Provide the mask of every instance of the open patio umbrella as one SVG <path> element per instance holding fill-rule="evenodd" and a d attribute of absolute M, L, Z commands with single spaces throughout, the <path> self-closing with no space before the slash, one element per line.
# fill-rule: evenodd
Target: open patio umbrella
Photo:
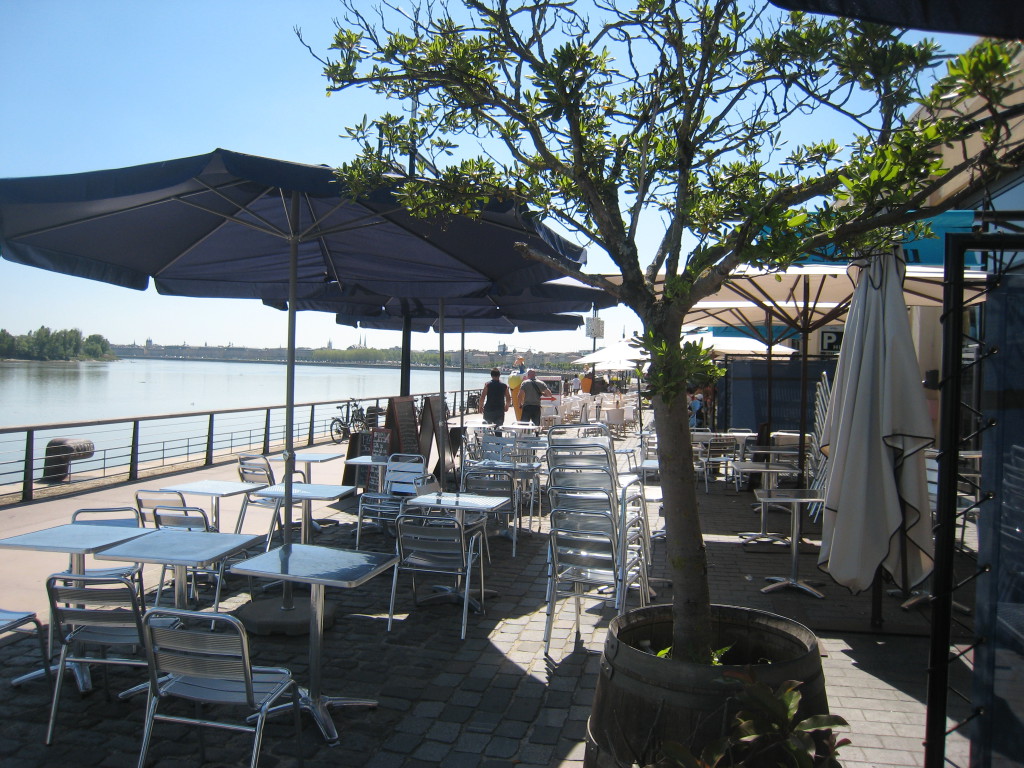
<path fill-rule="evenodd" d="M 856 594 L 870 586 L 880 565 L 906 591 L 923 581 L 931 572 L 933 552 L 930 507 L 925 472 L 924 449 L 933 443 L 933 428 L 927 410 L 901 286 L 903 262 L 896 254 L 876 254 L 860 271 L 821 438 L 823 451 L 829 458 L 819 567 Z"/>
<path fill-rule="evenodd" d="M 67 175 L 0 180 L 0 255 L 10 261 L 141 290 L 153 280 L 159 293 L 181 296 L 266 299 L 289 302 L 286 402 L 286 514 L 290 514 L 293 436 L 295 300 L 322 295 L 329 285 L 407 296 L 438 297 L 463 295 L 501 287 L 512 291 L 560 277 L 561 273 L 519 253 L 522 245 L 564 262 L 585 263 L 585 251 L 558 236 L 517 206 L 495 202 L 475 217 L 456 216 L 443 219 L 414 219 L 386 190 L 359 201 L 345 196 L 331 169 L 218 150 L 208 154 L 133 167 Z"/>

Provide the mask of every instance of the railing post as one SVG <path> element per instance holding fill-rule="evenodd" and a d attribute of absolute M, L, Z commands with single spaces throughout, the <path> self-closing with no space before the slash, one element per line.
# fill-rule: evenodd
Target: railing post
<path fill-rule="evenodd" d="M 271 418 L 271 409 L 267 408 L 265 415 L 264 437 L 262 453 L 267 455 L 270 451 L 270 440 Z"/>
<path fill-rule="evenodd" d="M 207 436 L 206 449 L 206 456 L 205 465 L 210 467 L 213 463 L 214 457 L 214 432 L 215 418 L 212 412 L 209 415 Z"/>
<path fill-rule="evenodd" d="M 133 420 L 132 435 L 130 454 L 129 469 L 128 480 L 133 481 L 138 479 L 139 446 L 140 438 L 140 420 Z"/>
<path fill-rule="evenodd" d="M 313 446 L 315 437 L 314 432 L 315 421 L 314 423 L 315 413 L 315 404 L 310 404 L 309 420 L 309 424 L 307 438 L 307 446 Z"/>
<path fill-rule="evenodd" d="M 23 487 L 22 500 L 26 502 L 32 500 L 34 489 L 33 485 L 34 463 L 34 430 L 28 429 L 26 433 L 23 473 Z"/>

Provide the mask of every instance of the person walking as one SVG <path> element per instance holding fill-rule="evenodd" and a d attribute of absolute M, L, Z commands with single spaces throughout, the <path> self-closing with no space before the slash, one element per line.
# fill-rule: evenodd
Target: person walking
<path fill-rule="evenodd" d="M 581 381 L 578 375 L 574 375 L 570 382 L 570 390 L 572 395 L 578 395 L 580 391 L 581 387 Z"/>
<path fill-rule="evenodd" d="M 519 389 L 518 400 L 522 421 L 528 421 L 539 426 L 541 419 L 541 396 L 550 395 L 550 391 L 544 383 L 536 379 L 536 371 L 531 369 L 526 372 L 527 377 Z"/>
<path fill-rule="evenodd" d="M 481 392 L 481 397 L 483 418 L 485 423 L 492 423 L 500 426 L 504 424 L 505 415 L 512 403 L 509 386 L 500 380 L 500 369 L 494 368 L 490 371 L 491 379 L 484 386 Z"/>

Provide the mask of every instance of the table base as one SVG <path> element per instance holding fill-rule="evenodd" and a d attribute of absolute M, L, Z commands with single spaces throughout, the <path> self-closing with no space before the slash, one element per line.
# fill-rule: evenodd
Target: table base
<path fill-rule="evenodd" d="M 464 600 L 465 592 L 455 587 L 440 585 L 431 586 L 435 593 L 416 600 L 416 605 L 428 605 L 443 602 L 448 602 L 461 605 Z M 481 594 L 479 589 L 472 589 L 469 593 L 469 606 L 474 612 L 483 613 L 484 609 L 479 599 L 472 596 Z M 499 593 L 495 590 L 485 589 L 483 593 L 484 599 L 498 597 Z"/>
<path fill-rule="evenodd" d="M 65 663 L 66 669 L 72 672 L 80 693 L 85 693 L 92 690 L 90 669 L 88 664 L 69 661 Z M 10 680 L 10 684 L 14 687 L 47 675 L 47 670 L 43 667 Z M 54 681 L 59 668 L 59 664 L 51 664 L 49 669 Z"/>
<path fill-rule="evenodd" d="M 323 695 L 313 697 L 308 689 L 300 686 L 298 689 L 300 710 L 310 715 L 319 728 L 328 746 L 337 746 L 339 742 L 339 733 L 329 711 L 330 708 L 355 706 L 361 706 L 373 708 L 378 707 L 378 701 L 371 699 L 352 698 Z M 268 716 L 275 716 L 284 713 L 290 713 L 293 705 L 289 702 L 276 705 L 268 711 Z M 257 716 L 253 715 L 247 718 L 247 722 L 256 722 Z"/>
<path fill-rule="evenodd" d="M 825 595 L 806 582 L 792 577 L 774 577 L 766 577 L 767 581 L 775 582 L 762 588 L 761 592 L 766 594 L 786 587 L 793 587 L 804 591 L 820 599 L 824 599 Z"/>

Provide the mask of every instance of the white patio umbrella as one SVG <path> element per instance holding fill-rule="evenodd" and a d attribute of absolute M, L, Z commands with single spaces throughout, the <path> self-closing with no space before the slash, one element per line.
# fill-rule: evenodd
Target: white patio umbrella
<path fill-rule="evenodd" d="M 691 333 L 682 335 L 682 342 L 700 342 L 705 349 L 711 348 L 716 356 L 723 355 L 767 355 L 769 351 L 769 346 L 751 337 L 741 336 L 716 336 L 711 333 Z M 771 350 L 772 355 L 791 355 L 797 350 L 781 345 L 772 345 Z"/>
<path fill-rule="evenodd" d="M 830 455 L 819 567 L 855 593 L 870 587 L 880 564 L 904 590 L 911 588 L 930 576 L 933 554 L 930 508 L 925 472 L 925 448 L 933 443 L 933 428 L 928 414 L 902 290 L 904 267 L 902 254 L 875 255 L 860 272 L 847 323 L 821 440 L 823 451 Z"/>

